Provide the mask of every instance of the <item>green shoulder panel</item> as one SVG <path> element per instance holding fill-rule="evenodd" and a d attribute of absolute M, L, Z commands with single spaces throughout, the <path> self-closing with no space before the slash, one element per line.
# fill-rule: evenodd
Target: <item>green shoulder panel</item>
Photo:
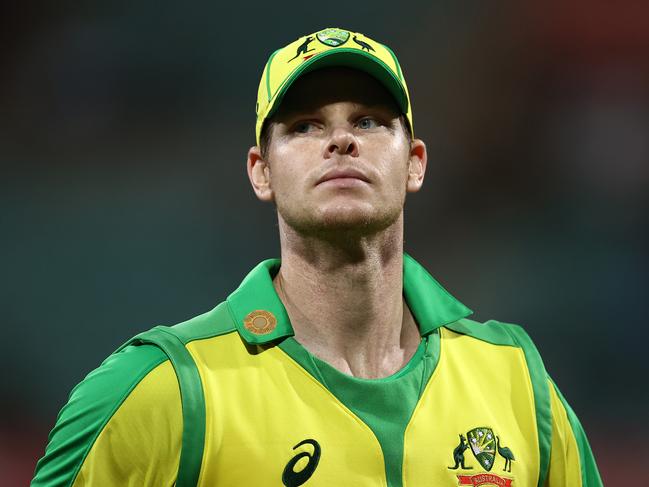
<path fill-rule="evenodd" d="M 482 323 L 466 318 L 464 318 L 452 323 L 445 325 L 445 327 L 459 334 L 468 335 L 486 342 L 497 345 L 518 346 L 518 344 L 507 330 L 510 327 L 517 327 L 517 325 L 511 325 L 492 320 Z"/>
<path fill-rule="evenodd" d="M 150 371 L 167 360 L 167 356 L 157 347 L 149 345 L 127 347 L 109 357 L 72 390 L 68 401 L 59 414 L 54 428 L 49 436 L 45 454 L 38 462 L 31 486 L 71 486 L 92 446 L 104 427 L 130 393 Z"/>
<path fill-rule="evenodd" d="M 552 379 L 549 378 L 565 410 L 577 444 L 579 455 L 582 483 L 582 487 L 602 487 L 603 485 L 595 460 L 584 430 L 578 418 Z"/>
<path fill-rule="evenodd" d="M 547 380 L 547 373 L 540 355 L 528 334 L 518 325 L 491 320 L 481 323 L 466 318 L 445 326 L 449 329 L 457 333 L 468 335 L 495 345 L 512 346 L 522 349 L 526 360 L 534 395 L 538 435 L 540 460 L 540 473 L 538 483 L 539 487 L 544 485 L 548 473 L 552 440 L 552 417 L 550 403 L 550 395 Z"/>
<path fill-rule="evenodd" d="M 205 313 L 186 321 L 173 326 L 174 333 L 186 344 L 192 341 L 202 339 L 209 338 L 229 333 L 237 330 L 226 300 L 213 309 Z"/>

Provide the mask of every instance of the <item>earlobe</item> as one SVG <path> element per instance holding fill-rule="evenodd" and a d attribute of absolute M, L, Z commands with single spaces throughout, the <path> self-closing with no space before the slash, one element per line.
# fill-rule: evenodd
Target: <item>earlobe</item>
<path fill-rule="evenodd" d="M 260 148 L 257 146 L 253 146 L 248 150 L 247 167 L 247 172 L 252 187 L 258 199 L 262 201 L 266 201 L 270 202 L 274 200 L 274 196 L 270 182 L 270 169 L 268 164 L 262 157 Z"/>
<path fill-rule="evenodd" d="M 421 139 L 414 139 L 411 143 L 409 163 L 408 171 L 407 190 L 409 192 L 417 192 L 423 184 L 427 163 L 427 152 L 425 144 Z"/>

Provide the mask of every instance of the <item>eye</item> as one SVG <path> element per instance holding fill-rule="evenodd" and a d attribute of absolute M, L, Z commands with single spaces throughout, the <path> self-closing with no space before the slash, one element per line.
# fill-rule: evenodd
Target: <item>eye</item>
<path fill-rule="evenodd" d="M 313 131 L 316 127 L 314 123 L 312 122 L 306 121 L 302 121 L 294 125 L 293 130 L 294 132 L 299 133 L 307 133 Z"/>
<path fill-rule="evenodd" d="M 362 129 L 368 129 L 375 128 L 379 126 L 379 124 L 377 120 L 371 117 L 364 117 L 357 122 L 357 126 Z"/>

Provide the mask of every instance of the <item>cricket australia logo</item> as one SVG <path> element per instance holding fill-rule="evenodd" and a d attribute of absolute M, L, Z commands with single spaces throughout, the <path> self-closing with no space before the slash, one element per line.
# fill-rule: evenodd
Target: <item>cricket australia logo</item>
<path fill-rule="evenodd" d="M 349 38 L 350 32 L 335 28 L 330 28 L 319 32 L 316 35 L 317 39 L 322 43 L 330 47 L 337 47 L 345 43 Z"/>
<path fill-rule="evenodd" d="M 483 468 L 489 472 L 493 466 L 496 454 L 495 442 L 494 435 L 490 427 L 477 427 L 466 433 L 469 441 L 469 445 L 475 457 Z"/>
<path fill-rule="evenodd" d="M 486 472 L 472 475 L 457 475 L 459 485 L 469 485 L 478 486 L 487 484 L 507 487 L 512 485 L 513 478 L 504 478 L 490 472 L 496 463 L 499 455 L 504 459 L 503 471 L 511 473 L 511 464 L 515 459 L 513 452 L 509 448 L 501 446 L 499 438 L 490 427 L 476 427 L 466 432 L 466 438 L 460 433 L 460 442 L 453 452 L 454 465 L 447 468 L 453 470 L 460 468 L 464 470 L 470 470 L 474 467 L 465 464 L 464 452 L 469 448 L 478 462 Z"/>

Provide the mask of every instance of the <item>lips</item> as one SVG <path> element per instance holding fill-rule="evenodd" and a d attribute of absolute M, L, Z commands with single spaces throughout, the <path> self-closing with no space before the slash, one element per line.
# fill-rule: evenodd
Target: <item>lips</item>
<path fill-rule="evenodd" d="M 362 181 L 367 183 L 371 182 L 363 172 L 353 168 L 338 168 L 336 169 L 332 169 L 328 171 L 317 181 L 316 185 L 329 181 L 340 179 L 353 179 Z"/>

